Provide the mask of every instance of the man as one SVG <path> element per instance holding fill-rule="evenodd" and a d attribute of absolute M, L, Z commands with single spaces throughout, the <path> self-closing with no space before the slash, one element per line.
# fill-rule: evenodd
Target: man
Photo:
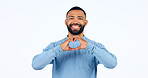
<path fill-rule="evenodd" d="M 55 42 L 51 42 L 43 51 L 42 53 L 35 56 L 34 57 L 32 61 L 32 66 L 35 70 L 39 70 L 43 69 L 46 65 L 51 64 L 53 64 L 52 77 L 53 78 L 96 78 L 97 70 L 97 65 L 99 64 L 103 64 L 106 68 L 110 68 L 110 69 L 114 68 L 117 64 L 117 61 L 116 56 L 109 52 L 102 44 L 89 39 L 83 34 L 84 32 L 84 28 L 87 24 L 86 15 L 85 11 L 81 8 L 76 6 L 76 7 L 71 8 L 67 13 L 65 23 L 69 31 L 67 37 Z"/>

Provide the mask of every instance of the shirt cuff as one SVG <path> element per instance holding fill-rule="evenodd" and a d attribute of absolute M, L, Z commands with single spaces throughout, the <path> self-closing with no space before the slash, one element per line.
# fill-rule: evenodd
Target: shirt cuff
<path fill-rule="evenodd" d="M 55 56 L 59 55 L 62 51 L 63 53 L 63 50 L 59 44 L 58 47 L 57 45 L 54 49 L 55 53 Z"/>

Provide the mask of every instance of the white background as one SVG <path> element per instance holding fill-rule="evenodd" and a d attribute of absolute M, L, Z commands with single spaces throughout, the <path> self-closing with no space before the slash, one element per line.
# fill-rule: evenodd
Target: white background
<path fill-rule="evenodd" d="M 66 16 L 66 12 L 73 6 L 77 5 L 83 8 L 86 12 L 87 16 L 88 24 L 85 28 L 84 32 L 85 36 L 91 39 L 101 43 L 112 53 L 116 55 L 118 60 L 118 64 L 116 68 L 112 69 L 107 69 L 102 65 L 98 65 L 97 78 L 148 78 L 148 19 L 148 0 L 0 0 L 0 78 L 52 78 L 52 64 L 48 65 L 42 70 L 36 70 L 32 69 L 31 65 L 33 56 L 42 52 L 42 49 L 46 47 L 50 43 L 64 38 L 68 33 L 66 26 L 64 22 Z"/>

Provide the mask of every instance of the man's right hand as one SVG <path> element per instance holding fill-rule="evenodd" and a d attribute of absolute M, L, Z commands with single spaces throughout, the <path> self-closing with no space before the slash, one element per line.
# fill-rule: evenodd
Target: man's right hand
<path fill-rule="evenodd" d="M 68 37 L 68 39 L 60 45 L 63 50 L 63 51 L 72 50 L 76 50 L 74 48 L 70 48 L 69 45 L 70 40 L 71 41 L 74 42 L 73 39 L 73 38 Z"/>

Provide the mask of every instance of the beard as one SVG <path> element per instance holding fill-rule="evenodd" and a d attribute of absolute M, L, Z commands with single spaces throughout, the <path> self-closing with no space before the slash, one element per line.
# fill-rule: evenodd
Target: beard
<path fill-rule="evenodd" d="M 68 26 L 67 24 L 67 28 L 70 33 L 74 35 L 78 35 L 82 33 L 84 29 L 85 25 L 83 26 L 80 24 L 71 24 Z M 72 28 L 72 25 L 79 25 L 80 29 L 78 30 L 72 30 L 71 26 Z"/>

